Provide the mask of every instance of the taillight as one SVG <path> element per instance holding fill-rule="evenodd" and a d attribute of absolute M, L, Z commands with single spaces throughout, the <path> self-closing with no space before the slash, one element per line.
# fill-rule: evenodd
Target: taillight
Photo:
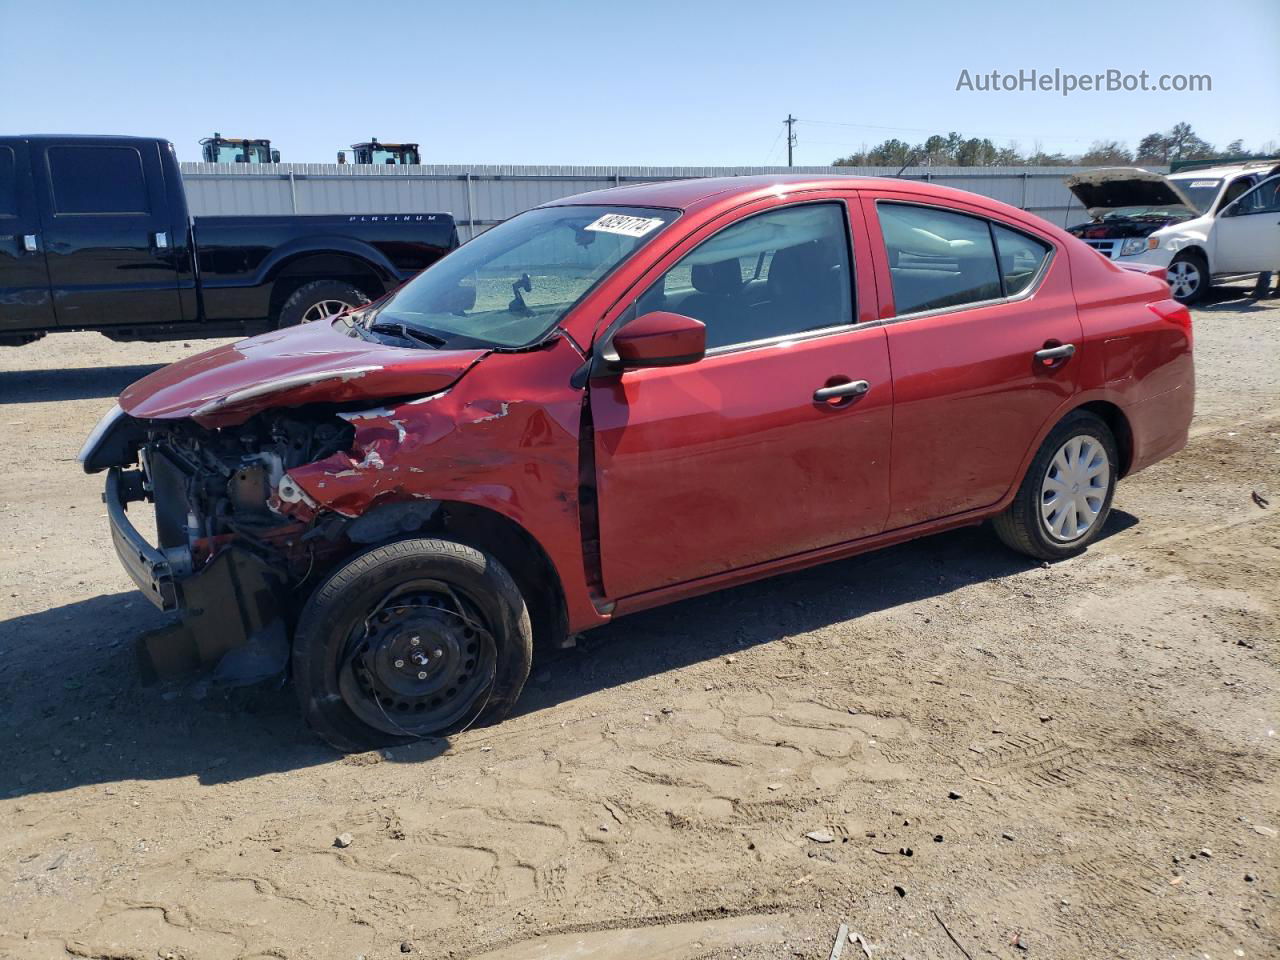
<path fill-rule="evenodd" d="M 1193 339 L 1192 320 L 1190 310 L 1184 305 L 1172 299 L 1165 299 L 1147 304 L 1148 309 L 1162 319 L 1180 327 L 1186 332 L 1189 342 Z"/>

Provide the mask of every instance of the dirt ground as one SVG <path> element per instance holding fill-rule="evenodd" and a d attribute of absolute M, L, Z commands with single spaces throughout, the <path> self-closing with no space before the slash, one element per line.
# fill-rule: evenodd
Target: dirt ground
<path fill-rule="evenodd" d="M 1045 567 L 1003 550 L 986 529 L 968 529 L 635 616 L 587 636 L 577 648 L 541 661 L 513 719 L 442 742 L 341 758 L 303 728 L 290 690 L 141 687 L 132 641 L 162 620 L 121 572 L 107 534 L 98 478 L 83 475 L 73 457 L 116 392 L 152 368 L 210 344 L 122 345 L 94 335 L 60 335 L 0 354 L 0 517 L 6 543 L 0 561 L 0 956 L 19 958 L 333 958 L 450 957 L 470 960 L 828 958 L 840 923 L 860 935 L 843 958 L 1218 958 L 1280 956 L 1280 672 L 1280 299 L 1253 304 L 1239 287 L 1196 312 L 1199 397 L 1193 440 L 1182 454 L 1120 484 L 1107 535 L 1081 558 Z"/>

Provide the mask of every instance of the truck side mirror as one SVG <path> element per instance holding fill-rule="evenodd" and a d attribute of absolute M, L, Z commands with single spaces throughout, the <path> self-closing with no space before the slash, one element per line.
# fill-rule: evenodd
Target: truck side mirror
<path fill-rule="evenodd" d="M 694 318 L 666 311 L 652 311 L 628 323 L 614 335 L 603 357 L 611 366 L 625 368 L 675 366 L 696 363 L 706 355 L 706 325 Z"/>

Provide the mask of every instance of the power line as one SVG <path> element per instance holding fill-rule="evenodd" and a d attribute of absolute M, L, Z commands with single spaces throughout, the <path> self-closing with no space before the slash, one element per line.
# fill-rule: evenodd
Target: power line
<path fill-rule="evenodd" d="M 795 122 L 827 126 L 835 126 L 887 131 L 938 134 L 937 129 L 876 125 L 837 121 L 804 119 Z M 1084 137 L 1064 136 L 1059 134 L 1049 135 L 1025 135 L 1021 137 L 1007 134 L 999 134 L 988 132 L 967 131 L 971 135 L 979 135 L 995 139 L 1017 140 L 1021 139 L 1042 140 L 1063 140 L 1077 142 L 1092 142 L 1096 137 Z"/>
<path fill-rule="evenodd" d="M 764 165 L 768 166 L 779 141 L 782 135 L 782 131 L 780 128 L 766 156 Z"/>

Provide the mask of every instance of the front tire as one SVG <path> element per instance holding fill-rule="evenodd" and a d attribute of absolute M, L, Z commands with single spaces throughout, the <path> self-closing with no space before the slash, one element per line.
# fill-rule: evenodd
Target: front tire
<path fill-rule="evenodd" d="M 1165 272 L 1173 299 L 1185 305 L 1191 305 L 1200 301 L 1208 291 L 1211 279 L 1207 262 L 1202 255 L 1195 251 L 1179 252 L 1173 259 Z"/>
<path fill-rule="evenodd" d="M 451 734 L 478 722 L 498 721 L 510 711 L 528 678 L 532 654 L 532 628 L 524 600 L 511 576 L 493 557 L 458 542 L 435 539 L 412 539 L 376 547 L 352 559 L 325 580 L 306 603 L 295 634 L 292 656 L 294 686 L 307 722 L 320 737 L 340 751 L 355 751 Z"/>
<path fill-rule="evenodd" d="M 302 285 L 287 298 L 281 308 L 277 320 L 277 327 L 282 328 L 326 319 L 367 303 L 371 300 L 363 291 L 349 283 L 337 280 L 317 280 Z"/>
<path fill-rule="evenodd" d="M 1067 416 L 1048 435 L 1035 456 L 1011 504 L 992 521 L 997 535 L 1009 548 L 1042 560 L 1060 560 L 1080 553 L 1099 536 L 1109 516 L 1119 467 L 1118 451 L 1114 436 L 1105 422 L 1088 411 L 1078 411 Z"/>

